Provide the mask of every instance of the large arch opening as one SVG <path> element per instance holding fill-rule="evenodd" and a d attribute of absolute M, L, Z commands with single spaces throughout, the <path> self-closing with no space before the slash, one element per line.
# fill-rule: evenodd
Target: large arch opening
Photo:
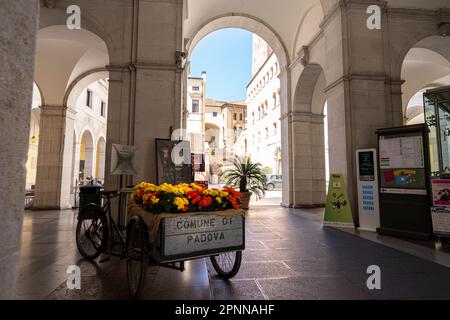
<path fill-rule="evenodd" d="M 269 175 L 278 173 L 280 179 L 282 174 L 290 175 L 287 168 L 285 174 L 281 159 L 282 149 L 281 142 L 282 124 L 280 120 L 281 114 L 288 111 L 288 78 L 286 69 L 289 64 L 289 58 L 285 45 L 279 36 L 270 26 L 260 19 L 247 15 L 234 13 L 216 17 L 203 24 L 196 32 L 192 39 L 186 43 L 189 62 L 196 47 L 205 37 L 221 30 L 239 29 L 251 33 L 253 50 L 252 59 L 252 68 L 245 91 L 245 96 L 238 102 L 228 101 L 220 105 L 220 114 L 226 123 L 216 125 L 220 128 L 221 138 L 218 145 L 223 145 L 229 151 L 224 161 L 210 161 L 220 166 L 221 171 L 226 170 L 233 154 L 250 157 L 252 161 L 261 163 L 265 173 Z M 281 195 L 282 183 L 277 184 L 279 196 L 276 200 L 276 204 L 282 203 Z M 189 91 L 193 87 L 186 83 L 185 90 L 186 101 L 189 102 Z M 258 50 L 260 57 L 254 54 Z M 189 110 L 189 106 L 184 106 L 185 110 Z M 210 171 L 217 171 L 215 167 Z M 210 107 L 217 107 L 217 104 Z M 187 125 L 187 121 L 182 122 Z"/>
<path fill-rule="evenodd" d="M 426 122 L 430 130 L 429 133 L 431 169 L 433 176 L 441 176 L 441 168 L 450 167 L 450 144 L 446 127 L 450 127 L 450 121 L 448 121 L 447 116 L 450 112 L 450 108 L 447 108 L 446 104 L 439 104 L 437 118 L 433 119 L 425 117 L 424 97 L 424 93 L 430 90 L 438 90 L 450 86 L 450 38 L 438 35 L 434 35 L 423 38 L 416 43 L 406 53 L 402 64 L 401 73 L 401 77 L 404 82 L 402 86 L 402 108 L 404 119 L 404 124 L 409 125 L 417 124 Z M 439 126 L 441 129 L 439 134 L 437 130 Z"/>

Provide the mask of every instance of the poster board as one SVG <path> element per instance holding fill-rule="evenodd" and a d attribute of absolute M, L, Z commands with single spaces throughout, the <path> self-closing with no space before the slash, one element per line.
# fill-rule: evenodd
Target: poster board
<path fill-rule="evenodd" d="M 155 143 L 156 147 L 157 178 L 157 184 L 169 183 L 172 184 L 187 183 L 191 183 L 193 180 L 191 158 L 190 145 L 189 141 L 174 141 L 167 139 L 156 139 Z"/>
<path fill-rule="evenodd" d="M 426 191 L 426 176 L 425 163 L 424 144 L 423 137 L 421 132 L 410 132 L 388 135 L 379 136 L 379 154 L 380 176 L 381 193 L 412 194 L 424 194 Z"/>
<path fill-rule="evenodd" d="M 432 225 L 430 209 L 431 203 L 431 192 L 428 129 L 425 124 L 420 124 L 400 127 L 377 129 L 378 142 L 379 195 L 380 217 L 380 226 L 377 230 L 377 233 L 419 239 L 428 239 L 432 234 Z"/>
<path fill-rule="evenodd" d="M 330 176 L 328 193 L 327 196 L 325 212 L 323 224 L 324 226 L 328 226 L 347 227 L 353 228 L 354 227 L 351 209 L 347 192 L 344 180 L 342 174 L 331 174 Z"/>
<path fill-rule="evenodd" d="M 432 207 L 431 210 L 433 229 L 433 233 L 439 236 L 443 236 L 450 237 L 450 208 L 446 207 Z"/>
<path fill-rule="evenodd" d="M 376 149 L 362 149 L 356 151 L 357 175 L 358 201 L 359 223 L 361 230 L 376 231 L 380 224 L 379 211 L 379 198 L 378 185 L 377 162 L 377 154 Z"/>

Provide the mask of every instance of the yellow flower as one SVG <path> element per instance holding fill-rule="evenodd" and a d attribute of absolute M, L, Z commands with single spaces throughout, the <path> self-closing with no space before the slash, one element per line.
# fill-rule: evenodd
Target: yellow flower
<path fill-rule="evenodd" d="M 220 204 L 222 203 L 222 198 L 220 197 L 216 197 L 216 201 Z"/>

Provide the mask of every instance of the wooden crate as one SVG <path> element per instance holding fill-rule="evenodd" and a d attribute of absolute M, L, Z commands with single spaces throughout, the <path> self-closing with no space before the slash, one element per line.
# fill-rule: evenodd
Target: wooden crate
<path fill-rule="evenodd" d="M 152 256 L 162 263 L 169 262 L 187 260 L 214 255 L 225 252 L 236 251 L 240 251 L 245 249 L 245 218 L 241 215 L 228 216 L 210 215 L 195 215 L 193 216 L 180 216 L 162 219 L 159 231 L 157 250 L 152 250 Z"/>

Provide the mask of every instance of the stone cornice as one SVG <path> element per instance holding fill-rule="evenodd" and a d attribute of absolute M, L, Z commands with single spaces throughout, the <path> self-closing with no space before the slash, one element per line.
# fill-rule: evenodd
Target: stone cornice
<path fill-rule="evenodd" d="M 317 124 L 323 123 L 323 119 L 326 117 L 324 115 L 316 114 L 309 112 L 290 111 L 282 115 L 281 114 L 280 120 L 283 120 L 287 118 L 292 120 L 292 122 L 300 122 L 315 123 L 319 123 Z"/>
<path fill-rule="evenodd" d="M 336 80 L 329 85 L 324 89 L 324 93 L 329 91 L 338 85 L 344 82 L 348 82 L 354 80 L 376 81 L 382 81 L 387 84 L 391 83 L 388 76 L 383 74 L 358 74 L 354 73 L 352 74 L 348 74 L 341 77 Z"/>

